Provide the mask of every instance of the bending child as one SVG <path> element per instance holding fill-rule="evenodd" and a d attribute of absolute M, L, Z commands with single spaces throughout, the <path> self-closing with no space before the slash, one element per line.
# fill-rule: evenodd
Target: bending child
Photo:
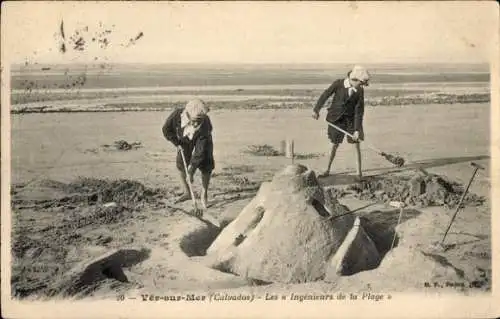
<path fill-rule="evenodd" d="M 185 107 L 176 109 L 170 114 L 162 128 L 163 134 L 165 138 L 177 147 L 177 151 L 176 166 L 179 172 L 183 188 L 183 194 L 176 201 L 176 203 L 191 199 L 187 178 L 192 182 L 195 173 L 197 169 L 201 172 L 202 182 L 202 194 L 201 199 L 203 208 L 206 209 L 208 200 L 208 190 L 211 174 L 215 166 L 213 154 L 212 125 L 210 119 L 207 114 L 210 110 L 203 101 L 196 99 L 188 102 Z M 188 168 L 188 174 L 186 175 L 183 161 L 181 151 L 183 152 Z"/>
<path fill-rule="evenodd" d="M 346 78 L 336 80 L 322 93 L 313 109 L 313 118 L 317 120 L 319 117 L 319 112 L 330 96 L 334 95 L 330 106 L 327 113 L 326 120 L 353 135 L 354 138 L 347 136 L 347 143 L 355 145 L 357 164 L 357 174 L 359 179 L 362 179 L 361 154 L 359 141 L 364 140 L 363 124 L 364 106 L 364 86 L 367 86 L 370 76 L 367 70 L 360 66 L 356 66 L 348 73 Z M 328 176 L 339 145 L 343 142 L 345 134 L 328 125 L 328 137 L 332 144 L 330 155 L 327 168 L 321 176 Z"/>

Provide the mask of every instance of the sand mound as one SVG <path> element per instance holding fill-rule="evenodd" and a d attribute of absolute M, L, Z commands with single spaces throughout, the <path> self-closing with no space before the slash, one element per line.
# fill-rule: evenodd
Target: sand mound
<path fill-rule="evenodd" d="M 112 279 L 122 283 L 128 283 L 129 281 L 122 268 L 127 268 L 143 261 L 149 257 L 150 250 L 142 248 L 123 248 L 121 249 L 115 249 L 104 253 L 88 261 L 81 262 L 64 274 L 58 282 L 54 284 L 54 288 L 51 289 L 50 294 L 55 295 L 60 295 L 63 297 L 79 295 L 82 296 L 88 295 L 107 279 Z"/>
<path fill-rule="evenodd" d="M 73 209 L 77 206 L 87 206 L 95 204 L 115 203 L 116 205 L 134 209 L 147 204 L 158 204 L 158 198 L 164 194 L 164 190 L 149 188 L 138 182 L 124 179 L 116 180 L 111 180 L 81 177 L 74 181 L 67 184 L 51 180 L 44 180 L 38 181 L 19 187 L 15 187 L 16 191 L 12 199 L 14 208 L 23 208 L 27 205 L 34 205 L 38 208 L 43 208 L 64 207 L 69 209 Z"/>
<path fill-rule="evenodd" d="M 299 283 L 318 280 L 324 278 L 331 258 L 341 246 L 355 222 L 355 217 L 349 214 L 343 215 L 349 210 L 340 204 L 319 186 L 315 173 L 300 165 L 292 165 L 277 174 L 270 183 L 263 183 L 256 196 L 241 212 L 238 217 L 225 228 L 208 249 L 207 254 L 214 260 L 212 266 L 218 269 L 254 279 L 270 282 Z M 349 260 L 350 264 L 343 268 L 349 268 L 353 271 L 361 271 L 369 263 L 378 262 L 376 255 L 368 258 L 362 257 L 365 261 L 361 261 L 354 255 L 347 258 L 336 256 L 341 260 Z M 348 244 L 348 246 L 362 245 L 368 235 L 364 232 L 354 237 L 356 244 Z M 373 251 L 374 247 L 370 247 L 365 251 Z M 357 227 L 362 228 L 358 221 Z"/>
<path fill-rule="evenodd" d="M 392 200 L 404 202 L 409 205 L 421 207 L 434 206 L 444 206 L 453 207 L 457 205 L 464 191 L 464 187 L 458 183 L 449 180 L 445 177 L 433 174 L 425 175 L 421 173 L 417 173 L 410 177 L 406 176 L 374 177 L 368 178 L 359 184 L 348 187 L 348 190 L 353 191 L 358 199 L 388 201 Z M 464 200 L 463 205 L 476 206 L 481 205 L 485 200 L 485 198 L 468 192 Z"/>
<path fill-rule="evenodd" d="M 280 156 L 284 155 L 284 154 L 277 150 L 272 146 L 267 144 L 263 144 L 265 145 L 252 145 L 248 146 L 246 150 L 244 150 L 244 153 L 256 156 Z"/>
<path fill-rule="evenodd" d="M 141 142 L 134 142 L 130 143 L 124 140 L 117 140 L 111 145 L 105 144 L 101 146 L 104 150 L 108 150 L 127 151 L 137 149 L 143 147 Z"/>

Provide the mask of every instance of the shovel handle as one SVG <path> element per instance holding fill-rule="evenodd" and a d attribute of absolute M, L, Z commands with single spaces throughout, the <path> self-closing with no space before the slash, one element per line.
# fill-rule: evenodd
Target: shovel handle
<path fill-rule="evenodd" d="M 190 193 L 195 209 L 197 209 L 197 206 L 193 191 L 191 182 L 189 176 L 188 167 L 187 169 L 187 164 L 184 153 L 182 147 L 178 146 L 178 149 L 181 154 L 182 159 L 185 173 L 186 175 L 186 182 L 187 182 Z"/>

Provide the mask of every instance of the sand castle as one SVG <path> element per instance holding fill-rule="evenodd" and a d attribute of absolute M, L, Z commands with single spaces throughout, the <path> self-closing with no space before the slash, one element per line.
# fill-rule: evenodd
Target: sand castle
<path fill-rule="evenodd" d="M 301 165 L 291 165 L 276 174 L 271 182 L 263 183 L 255 197 L 241 212 L 219 235 L 207 250 L 207 254 L 212 260 L 211 267 L 224 271 L 267 282 L 297 283 L 321 280 L 335 280 L 336 276 L 347 275 L 377 267 L 380 262 L 380 256 L 373 242 L 364 229 L 360 219 L 349 213 L 348 209 L 342 205 L 319 185 L 314 172 Z"/>

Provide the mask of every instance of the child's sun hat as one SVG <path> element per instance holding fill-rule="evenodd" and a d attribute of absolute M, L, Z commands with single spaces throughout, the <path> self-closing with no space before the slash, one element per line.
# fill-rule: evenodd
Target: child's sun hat
<path fill-rule="evenodd" d="M 367 84 L 370 79 L 370 74 L 364 67 L 359 65 L 355 65 L 352 69 L 349 75 L 350 78 L 353 79 L 357 79 L 362 82 Z"/>

